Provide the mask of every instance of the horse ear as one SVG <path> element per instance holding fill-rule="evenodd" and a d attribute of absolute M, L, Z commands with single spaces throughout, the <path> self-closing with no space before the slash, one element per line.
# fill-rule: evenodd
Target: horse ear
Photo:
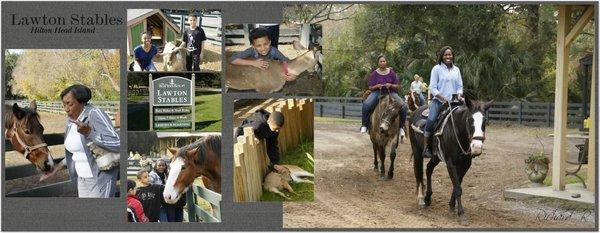
<path fill-rule="evenodd" d="M 472 111 L 473 111 L 475 107 L 475 105 L 473 101 L 469 98 L 466 96 L 464 96 L 464 102 L 465 106 L 467 106 L 471 112 Z"/>
<path fill-rule="evenodd" d="M 494 100 L 490 100 L 492 101 L 487 102 L 482 105 L 482 110 L 485 112 L 487 112 L 489 109 L 493 104 Z"/>
<path fill-rule="evenodd" d="M 19 107 L 17 103 L 14 103 L 12 107 L 12 111 L 14 115 L 15 115 L 17 119 L 21 120 L 24 116 L 25 115 L 23 110 Z"/>
<path fill-rule="evenodd" d="M 169 153 L 171 158 L 177 155 L 178 151 L 178 149 L 176 148 L 170 148 L 172 147 L 168 148 L 167 149 Z"/>
<path fill-rule="evenodd" d="M 34 111 L 37 111 L 37 104 L 36 100 L 32 100 L 29 104 L 29 108 Z"/>
<path fill-rule="evenodd" d="M 186 156 L 189 158 L 194 158 L 197 153 L 198 149 L 198 147 L 195 148 L 187 151 L 186 152 Z"/>

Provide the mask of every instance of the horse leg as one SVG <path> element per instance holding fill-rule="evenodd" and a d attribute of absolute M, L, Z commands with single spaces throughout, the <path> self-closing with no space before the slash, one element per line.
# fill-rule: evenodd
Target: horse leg
<path fill-rule="evenodd" d="M 424 190 L 423 175 L 423 158 L 421 154 L 418 150 L 413 150 L 413 166 L 414 174 L 416 179 L 417 193 L 417 202 L 420 207 L 423 208 L 427 205 L 425 205 L 423 190 Z"/>
<path fill-rule="evenodd" d="M 387 178 L 388 180 L 393 178 L 394 168 L 394 164 L 396 156 L 396 152 L 398 145 L 399 138 L 397 134 L 396 136 L 396 139 L 394 143 L 392 145 L 390 153 L 390 164 Z"/>
<path fill-rule="evenodd" d="M 384 163 L 385 159 L 385 147 L 383 146 L 379 146 L 378 149 L 379 156 L 380 162 L 380 180 L 386 180 L 385 173 L 385 167 Z"/>
<path fill-rule="evenodd" d="M 428 206 L 431 204 L 432 188 L 431 178 L 434 168 L 439 164 L 440 160 L 436 157 L 434 156 L 435 157 L 431 158 L 427 165 L 426 173 L 427 177 L 427 189 L 424 201 L 425 201 L 425 205 Z"/>
<path fill-rule="evenodd" d="M 458 212 L 459 220 L 461 225 L 465 225 L 467 224 L 466 220 L 464 216 L 464 211 L 462 207 L 461 201 L 462 189 L 460 184 L 459 173 L 457 167 L 452 159 L 447 159 L 447 169 L 451 180 L 453 185 L 453 189 L 451 197 L 449 204 L 449 214 L 453 214 L 455 209 L 455 202 L 458 207 Z"/>
<path fill-rule="evenodd" d="M 373 142 L 373 146 L 374 162 L 374 171 L 377 171 L 378 169 L 378 149 L 377 151 L 378 146 L 374 143 Z"/>

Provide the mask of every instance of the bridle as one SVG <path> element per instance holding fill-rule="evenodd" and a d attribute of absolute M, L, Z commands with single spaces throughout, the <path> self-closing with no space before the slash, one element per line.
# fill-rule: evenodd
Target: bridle
<path fill-rule="evenodd" d="M 27 145 L 19 136 L 18 129 L 17 131 L 17 126 L 16 121 L 13 125 L 12 130 L 13 134 L 16 138 L 21 147 L 25 148 L 24 149 L 24 153 L 25 158 L 29 159 L 28 155 L 35 150 L 44 147 L 48 146 L 47 145 L 46 143 L 42 143 L 32 146 Z M 12 135 L 10 138 L 12 142 Z"/>
<path fill-rule="evenodd" d="M 450 115 L 451 121 L 455 138 L 463 154 L 472 156 L 470 146 L 468 150 L 465 150 L 462 145 L 457 134 L 457 132 L 454 120 L 453 114 L 454 110 L 449 113 Z M 469 121 L 468 123 L 469 118 L 467 117 L 465 121 L 466 125 L 467 133 L 469 140 L 470 141 L 474 140 L 478 140 L 482 141 L 482 144 L 485 140 L 485 134 L 484 132 L 484 136 L 479 136 L 473 137 L 470 128 Z"/>

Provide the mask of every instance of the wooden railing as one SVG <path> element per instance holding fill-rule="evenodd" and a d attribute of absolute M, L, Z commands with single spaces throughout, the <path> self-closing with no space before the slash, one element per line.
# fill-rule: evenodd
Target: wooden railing
<path fill-rule="evenodd" d="M 234 146 L 234 201 L 239 202 L 250 202 L 259 200 L 262 193 L 262 180 L 267 171 L 268 159 L 265 142 L 258 140 L 254 134 L 252 128 L 248 127 L 244 129 L 244 136 L 240 136 Z M 280 111 L 285 119 L 284 125 L 279 132 L 278 143 L 280 154 L 284 154 L 290 149 L 298 145 L 303 137 L 313 139 L 314 115 L 314 103 L 312 99 L 289 99 L 276 102 L 265 109 L 270 112 Z"/>
<path fill-rule="evenodd" d="M 221 218 L 220 203 L 222 199 L 222 195 L 213 191 L 200 186 L 195 184 L 193 184 L 188 190 L 186 195 L 188 212 L 188 218 L 189 222 L 221 222 Z M 197 205 L 198 198 L 205 200 L 211 204 L 212 210 L 208 211 Z"/>

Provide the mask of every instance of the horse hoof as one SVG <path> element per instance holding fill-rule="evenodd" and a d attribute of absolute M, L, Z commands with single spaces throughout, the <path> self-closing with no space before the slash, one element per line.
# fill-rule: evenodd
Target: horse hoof
<path fill-rule="evenodd" d="M 388 174 L 386 178 L 386 180 L 390 180 L 393 179 L 393 175 Z"/>
<path fill-rule="evenodd" d="M 459 216 L 459 224 L 462 226 L 468 226 L 469 224 L 469 222 L 465 215 L 461 215 L 463 216 Z"/>
<path fill-rule="evenodd" d="M 380 182 L 381 181 L 387 181 L 388 179 L 386 176 L 382 175 L 379 177 Z"/>
<path fill-rule="evenodd" d="M 418 204 L 421 209 L 423 209 L 427 207 L 427 206 L 424 200 L 422 199 L 424 198 L 418 198 Z"/>

